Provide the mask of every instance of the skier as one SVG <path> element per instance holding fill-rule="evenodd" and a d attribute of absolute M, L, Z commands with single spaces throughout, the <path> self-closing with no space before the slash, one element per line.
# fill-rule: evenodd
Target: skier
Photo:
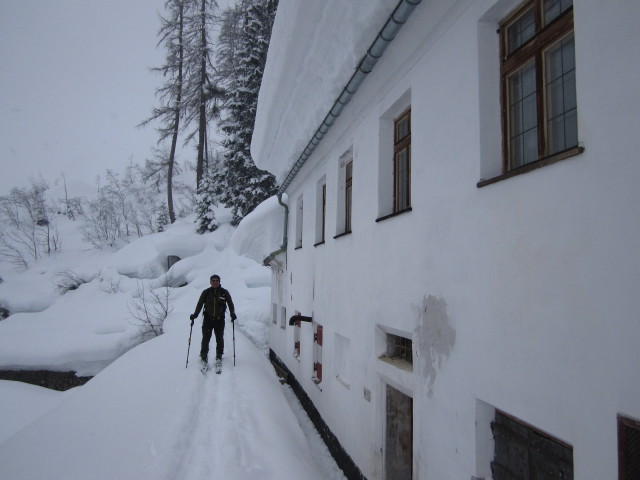
<path fill-rule="evenodd" d="M 230 293 L 220 285 L 220 278 L 217 274 L 210 277 L 211 287 L 204 290 L 201 294 L 194 313 L 190 316 L 191 326 L 204 306 L 202 329 L 202 340 L 200 356 L 203 368 L 207 369 L 208 361 L 209 344 L 213 332 L 215 333 L 216 343 L 216 367 L 218 371 L 221 366 L 221 359 L 224 352 L 224 339 L 225 313 L 228 305 L 232 323 L 236 320 L 235 308 Z"/>

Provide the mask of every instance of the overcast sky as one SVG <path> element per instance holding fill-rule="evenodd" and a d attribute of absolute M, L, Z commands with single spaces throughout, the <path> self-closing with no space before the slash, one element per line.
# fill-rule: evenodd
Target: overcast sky
<path fill-rule="evenodd" d="M 51 183 L 63 172 L 68 180 L 78 180 L 94 184 L 95 177 L 109 168 L 122 172 L 130 158 L 141 163 L 149 157 L 157 139 L 153 127 L 138 130 L 135 126 L 148 116 L 155 102 L 155 88 L 161 84 L 161 78 L 149 71 L 149 67 L 161 65 L 165 53 L 156 47 L 159 15 L 163 10 L 164 0 L 0 0 L 0 194 L 7 193 L 11 187 L 28 185 L 29 177 L 40 174 Z"/>

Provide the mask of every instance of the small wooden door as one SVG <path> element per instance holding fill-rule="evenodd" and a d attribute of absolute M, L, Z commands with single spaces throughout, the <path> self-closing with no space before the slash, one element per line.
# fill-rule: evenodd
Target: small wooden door
<path fill-rule="evenodd" d="M 411 480 L 413 463 L 413 399 L 387 384 L 386 399 L 386 424 L 385 447 L 385 480 Z"/>

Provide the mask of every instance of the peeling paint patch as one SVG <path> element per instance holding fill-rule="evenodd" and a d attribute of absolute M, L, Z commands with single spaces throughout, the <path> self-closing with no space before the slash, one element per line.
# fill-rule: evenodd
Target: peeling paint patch
<path fill-rule="evenodd" d="M 443 299 L 431 295 L 423 298 L 422 304 L 414 308 L 417 314 L 417 326 L 414 333 L 414 339 L 417 348 L 415 353 L 417 361 L 418 373 L 428 379 L 428 397 L 433 396 L 433 389 L 438 371 L 444 362 L 450 355 L 455 343 L 456 333 L 447 314 L 446 303 Z"/>

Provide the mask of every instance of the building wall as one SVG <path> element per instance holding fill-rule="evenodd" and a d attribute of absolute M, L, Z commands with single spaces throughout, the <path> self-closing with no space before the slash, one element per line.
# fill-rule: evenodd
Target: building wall
<path fill-rule="evenodd" d="M 286 267 L 274 274 L 273 304 L 286 307 L 287 325 L 272 324 L 270 345 L 299 381 L 335 435 L 368 479 L 384 478 L 385 385 L 390 385 L 413 398 L 414 478 L 468 479 L 473 476 L 489 478 L 494 446 L 489 425 L 497 408 L 572 446 L 575 479 L 617 478 L 617 414 L 640 418 L 638 290 L 640 275 L 640 166 L 636 157 L 640 64 L 636 19 L 640 17 L 640 5 L 632 0 L 604 3 L 593 0 L 576 0 L 574 8 L 580 145 L 586 149 L 580 155 L 479 189 L 476 183 L 500 173 L 501 159 L 498 24 L 520 1 L 462 0 L 454 2 L 422 2 L 287 192 L 291 209 Z M 386 207 L 380 196 L 389 121 L 410 104 L 412 119 L 412 211 L 376 223 Z M 339 231 L 337 207 L 340 190 L 340 158 L 351 150 L 353 158 L 353 233 L 333 238 Z M 313 324 L 303 323 L 300 328 L 301 356 L 293 356 L 295 328 L 288 325 L 288 317 L 299 311 L 324 327 L 323 381 L 313 382 Z M 413 372 L 409 372 L 378 359 L 385 351 L 385 332 L 407 337 L 413 340 Z M 325 176 L 327 187 L 326 238 L 316 247 L 317 182 Z M 302 247 L 296 248 L 296 202 L 303 196 Z"/>

